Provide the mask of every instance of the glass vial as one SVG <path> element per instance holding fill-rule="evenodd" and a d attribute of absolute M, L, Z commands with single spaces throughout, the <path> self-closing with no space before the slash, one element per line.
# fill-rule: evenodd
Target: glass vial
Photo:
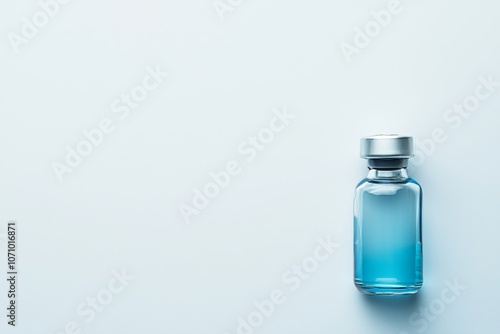
<path fill-rule="evenodd" d="M 361 139 L 361 157 L 367 159 L 369 171 L 367 177 L 359 183 L 355 191 L 354 210 L 354 279 L 356 287 L 363 293 L 373 295 L 392 295 L 413 294 L 418 292 L 423 283 L 422 264 L 422 246 L 421 223 L 422 189 L 416 181 L 408 177 L 407 170 L 408 161 L 413 155 L 413 137 L 390 134 L 366 137 Z"/>

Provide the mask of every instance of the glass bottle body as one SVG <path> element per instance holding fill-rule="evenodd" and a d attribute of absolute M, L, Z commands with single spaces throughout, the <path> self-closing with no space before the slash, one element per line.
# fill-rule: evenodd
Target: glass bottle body
<path fill-rule="evenodd" d="M 421 209 L 422 203 L 422 190 L 419 184 L 408 176 L 405 168 L 390 170 L 371 169 L 367 177 L 356 188 L 354 204 L 354 267 L 355 285 L 362 293 L 387 295 L 410 294 L 417 293 L 423 283 L 422 264 Z"/>

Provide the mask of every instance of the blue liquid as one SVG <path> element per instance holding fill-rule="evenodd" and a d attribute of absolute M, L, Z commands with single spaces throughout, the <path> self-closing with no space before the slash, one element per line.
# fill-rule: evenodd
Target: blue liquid
<path fill-rule="evenodd" d="M 380 182 L 366 179 L 360 183 L 356 191 L 354 211 L 354 239 L 355 283 L 359 290 L 367 294 L 385 294 L 389 295 L 402 294 L 410 294 L 418 292 L 423 283 L 422 270 L 421 215 L 421 202 L 422 194 L 421 187 L 413 180 L 408 178 L 398 182 Z"/>

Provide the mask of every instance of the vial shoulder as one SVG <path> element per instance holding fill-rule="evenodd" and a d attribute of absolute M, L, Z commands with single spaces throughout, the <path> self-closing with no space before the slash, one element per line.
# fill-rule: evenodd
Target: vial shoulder
<path fill-rule="evenodd" d="M 358 183 L 356 187 L 357 192 L 369 191 L 375 188 L 382 188 L 386 187 L 391 188 L 395 188 L 395 187 L 399 189 L 404 188 L 413 190 L 415 192 L 421 193 L 422 189 L 421 185 L 415 180 L 411 178 L 407 178 L 403 180 L 395 182 L 389 182 L 376 180 L 365 178 Z"/>
<path fill-rule="evenodd" d="M 408 183 L 409 183 L 414 185 L 420 189 L 420 191 L 422 191 L 422 187 L 419 182 L 416 181 L 416 180 L 412 178 L 409 178 L 407 179 Z"/>

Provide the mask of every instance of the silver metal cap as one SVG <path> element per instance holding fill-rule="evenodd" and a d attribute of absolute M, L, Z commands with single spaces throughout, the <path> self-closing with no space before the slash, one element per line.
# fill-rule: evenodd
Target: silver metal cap
<path fill-rule="evenodd" d="M 414 149 L 413 138 L 410 136 L 403 136 L 395 134 L 380 134 L 361 138 L 360 157 L 367 159 L 406 159 L 411 158 L 414 154 Z"/>

